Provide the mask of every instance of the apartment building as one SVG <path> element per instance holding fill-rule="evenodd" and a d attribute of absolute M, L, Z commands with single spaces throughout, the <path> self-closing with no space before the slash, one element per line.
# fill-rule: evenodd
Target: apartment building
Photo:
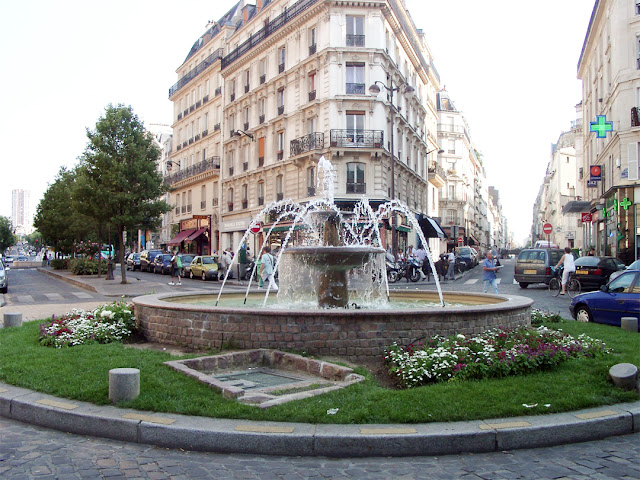
<path fill-rule="evenodd" d="M 640 247 L 640 193 L 639 170 L 640 144 L 640 123 L 638 111 L 640 104 L 640 1 L 596 0 L 577 67 L 578 78 L 582 80 L 582 107 L 584 122 L 582 130 L 582 156 L 579 160 L 579 175 L 584 191 L 584 207 L 573 209 L 590 215 L 590 219 L 582 223 L 583 233 L 589 244 L 595 246 L 597 254 L 615 255 L 627 264 L 638 258 Z"/>
<path fill-rule="evenodd" d="M 335 170 L 334 201 L 345 212 L 365 195 L 374 208 L 392 198 L 401 199 L 415 214 L 434 215 L 439 187 L 444 183 L 444 171 L 437 167 L 437 124 L 436 95 L 440 81 L 422 32 L 416 28 L 402 1 L 396 0 L 337 3 L 325 0 L 257 0 L 254 5 L 241 0 L 196 42 L 178 72 L 179 81 L 168 94 L 175 105 L 174 144 L 168 163 L 173 169 L 167 180 L 174 189 L 171 194 L 173 237 L 168 243 L 199 252 L 238 247 L 250 222 L 260 214 L 264 229 L 246 240 L 255 253 L 274 219 L 263 212 L 267 205 L 287 198 L 304 204 L 318 198 L 318 161 L 322 156 L 330 160 Z M 396 227 L 399 248 L 414 242 L 409 221 L 401 214 Z M 382 231 L 385 248 L 391 241 L 391 227 L 386 221 Z M 272 232 L 271 241 L 277 246 L 287 229 Z M 429 246 L 438 249 L 437 239 Z"/>

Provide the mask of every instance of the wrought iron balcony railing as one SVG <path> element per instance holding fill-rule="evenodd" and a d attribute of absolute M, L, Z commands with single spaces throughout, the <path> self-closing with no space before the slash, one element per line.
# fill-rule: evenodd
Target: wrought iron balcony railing
<path fill-rule="evenodd" d="M 346 46 L 364 47 L 365 45 L 365 35 L 359 35 L 347 34 L 346 37 Z"/>
<path fill-rule="evenodd" d="M 316 53 L 317 49 L 317 45 L 316 44 L 312 44 L 314 45 L 309 46 L 309 55 L 312 55 Z"/>
<path fill-rule="evenodd" d="M 266 81 L 266 76 L 267 75 L 264 74 L 260 75 L 259 80 L 260 84 L 264 84 Z"/>
<path fill-rule="evenodd" d="M 264 166 L 264 157 L 262 156 L 263 157 L 258 157 L 258 166 L 260 167 Z"/>
<path fill-rule="evenodd" d="M 314 91 L 310 91 L 308 95 L 309 101 L 312 101 L 316 99 L 316 90 L 312 90 Z"/>
<path fill-rule="evenodd" d="M 201 207 L 200 205 L 201 210 L 204 210 L 206 207 L 206 200 L 202 200 L 204 201 L 201 201 Z"/>
<path fill-rule="evenodd" d="M 248 200 L 244 199 L 246 200 L 242 200 L 242 208 L 244 209 L 248 208 Z"/>
<path fill-rule="evenodd" d="M 282 105 L 278 107 L 278 115 L 282 115 L 284 112 L 284 105 Z"/>
<path fill-rule="evenodd" d="M 383 148 L 384 132 L 379 130 L 336 130 L 330 130 L 330 147 L 351 148 Z"/>
<path fill-rule="evenodd" d="M 250 85 L 248 84 L 244 86 L 244 92 L 245 94 L 249 92 L 250 88 Z"/>
<path fill-rule="evenodd" d="M 361 83 L 347 83 L 346 86 L 346 93 L 349 94 L 353 94 L 364 95 L 365 93 L 365 84 Z"/>
<path fill-rule="evenodd" d="M 292 20 L 318 1 L 319 0 L 300 0 L 289 8 L 286 8 L 283 13 L 279 15 L 269 22 L 260 30 L 250 35 L 248 39 L 223 58 L 221 62 L 221 68 L 224 69 L 243 55 L 252 49 Z"/>
<path fill-rule="evenodd" d="M 243 171 L 247 171 L 249 168 L 249 162 L 243 162 Z"/>
<path fill-rule="evenodd" d="M 222 89 L 222 87 L 217 87 L 214 92 L 215 96 L 221 95 Z"/>
<path fill-rule="evenodd" d="M 277 154 L 277 160 L 282 160 L 283 158 L 283 151 L 278 151 Z"/>
<path fill-rule="evenodd" d="M 315 196 L 316 192 L 316 187 L 314 186 L 308 186 L 307 189 L 307 196 L 312 197 L 310 196 Z"/>
<path fill-rule="evenodd" d="M 200 63 L 194 68 L 187 73 L 175 84 L 169 89 L 169 98 L 172 96 L 196 77 L 197 76 L 216 61 L 222 58 L 223 53 L 223 49 L 220 48 L 207 57 Z"/>
<path fill-rule="evenodd" d="M 290 156 L 295 156 L 305 152 L 324 148 L 324 133 L 320 132 L 316 132 L 305 136 L 300 137 L 290 141 Z"/>
<path fill-rule="evenodd" d="M 265 115 L 263 114 L 259 116 L 259 124 L 260 124 L 264 123 L 265 119 Z"/>
<path fill-rule="evenodd" d="M 168 176 L 164 177 L 164 182 L 168 185 L 174 184 L 180 181 L 198 174 L 204 173 L 211 170 L 220 170 L 220 157 L 216 156 L 212 156 L 202 161 Z"/>
<path fill-rule="evenodd" d="M 430 162 L 428 166 L 428 173 L 431 173 L 436 174 L 443 178 L 443 179 L 447 177 L 445 171 L 438 163 L 434 162 Z"/>
<path fill-rule="evenodd" d="M 366 192 L 366 183 L 347 183 L 346 186 L 346 193 L 357 194 L 365 194 Z"/>

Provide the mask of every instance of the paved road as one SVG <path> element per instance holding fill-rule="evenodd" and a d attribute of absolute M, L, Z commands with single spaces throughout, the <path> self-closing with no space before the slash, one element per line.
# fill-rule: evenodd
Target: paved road
<path fill-rule="evenodd" d="M 509 451 L 497 453 L 433 457 L 340 459 L 219 454 L 177 451 L 148 446 L 67 434 L 27 425 L 0 417 L 0 476 L 3 480 L 16 479 L 197 479 L 288 479 L 388 479 L 399 480 L 422 479 L 599 479 L 640 479 L 640 434 L 609 438 L 601 441 L 538 449 Z"/>

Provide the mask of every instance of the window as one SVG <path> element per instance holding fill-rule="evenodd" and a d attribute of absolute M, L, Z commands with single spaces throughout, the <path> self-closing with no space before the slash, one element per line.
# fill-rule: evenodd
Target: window
<path fill-rule="evenodd" d="M 309 101 L 311 101 L 315 100 L 316 96 L 316 72 L 314 71 L 309 74 L 309 82 L 308 80 L 309 88 Z"/>
<path fill-rule="evenodd" d="M 178 215 L 180 214 L 180 195 L 178 192 L 175 197 L 176 201 L 175 214 Z"/>
<path fill-rule="evenodd" d="M 284 112 L 284 90 L 283 88 L 278 91 L 278 115 L 282 115 Z"/>
<path fill-rule="evenodd" d="M 276 200 L 281 201 L 279 200 L 283 200 L 283 175 L 278 175 L 276 178 L 275 186 L 276 192 Z"/>
<path fill-rule="evenodd" d="M 312 117 L 308 119 L 307 124 L 307 129 L 309 134 L 315 133 L 316 131 L 317 118 L 316 117 Z"/>
<path fill-rule="evenodd" d="M 366 194 L 365 171 L 365 163 L 352 162 L 347 164 L 347 179 L 346 192 L 349 193 Z"/>
<path fill-rule="evenodd" d="M 228 199 L 227 197 L 228 203 L 228 211 L 233 211 L 234 189 L 233 191 L 233 187 L 228 190 Z"/>
<path fill-rule="evenodd" d="M 259 122 L 260 124 L 264 123 L 265 119 L 266 98 L 261 98 L 258 103 L 259 107 Z"/>
<path fill-rule="evenodd" d="M 245 73 L 245 78 L 244 93 L 248 93 L 250 89 L 250 72 L 248 69 Z"/>
<path fill-rule="evenodd" d="M 186 213 L 186 205 L 187 203 L 186 192 L 183 192 L 182 195 L 182 204 L 181 211 L 183 214 Z"/>
<path fill-rule="evenodd" d="M 347 15 L 346 20 L 347 27 L 346 38 L 346 45 L 348 46 L 365 47 L 364 24 L 364 17 L 358 16 L 353 16 Z"/>
<path fill-rule="evenodd" d="M 232 150 L 228 155 L 229 177 L 230 175 L 231 177 L 234 173 L 234 153 Z"/>
<path fill-rule="evenodd" d="M 204 113 L 203 120 L 203 132 L 208 132 L 208 113 Z"/>
<path fill-rule="evenodd" d="M 266 59 L 262 59 L 259 63 L 259 71 L 260 79 L 259 77 L 260 84 L 261 84 L 265 83 L 266 79 Z"/>
<path fill-rule="evenodd" d="M 244 209 L 248 208 L 248 185 L 243 183 L 242 188 L 242 208 Z"/>
<path fill-rule="evenodd" d="M 365 91 L 364 74 L 364 63 L 347 63 L 346 68 L 346 94 L 355 94 L 364 95 Z"/>
<path fill-rule="evenodd" d="M 206 186 L 204 185 L 202 185 L 201 190 L 201 210 L 204 210 L 206 207 Z"/>
<path fill-rule="evenodd" d="M 259 182 L 258 185 L 258 205 L 264 205 L 264 182 Z"/>
<path fill-rule="evenodd" d="M 447 220 L 450 225 L 454 225 L 457 224 L 457 211 L 455 210 L 447 210 Z"/>
<path fill-rule="evenodd" d="M 640 143 L 636 142 L 628 143 L 628 180 L 639 180 L 639 159 Z"/>
<path fill-rule="evenodd" d="M 260 137 L 258 140 L 258 166 L 260 167 L 264 166 L 265 146 L 265 137 Z"/>
<path fill-rule="evenodd" d="M 243 110 L 244 127 L 243 130 L 245 130 L 245 131 L 249 129 L 249 107 L 245 107 Z"/>
<path fill-rule="evenodd" d="M 448 153 L 451 154 L 455 154 L 456 152 L 456 144 L 455 140 L 450 139 L 449 141 L 448 139 Z"/>
<path fill-rule="evenodd" d="M 307 196 L 314 196 L 316 193 L 315 170 L 314 166 L 307 168 Z"/>
<path fill-rule="evenodd" d="M 315 27 L 309 30 L 309 55 L 316 53 L 317 45 L 317 31 Z"/>
<path fill-rule="evenodd" d="M 236 81 L 234 78 L 231 82 L 230 87 L 230 100 L 232 103 L 235 99 L 236 85 Z"/>
<path fill-rule="evenodd" d="M 284 72 L 285 68 L 286 51 L 286 47 L 281 47 L 278 51 L 278 62 L 279 64 L 278 69 L 279 73 L 280 73 Z"/>
<path fill-rule="evenodd" d="M 448 186 L 448 196 L 449 200 L 455 200 L 455 184 L 452 184 Z"/>
<path fill-rule="evenodd" d="M 212 206 L 217 206 L 218 204 L 218 197 L 219 191 L 218 182 L 214 182 L 213 186 L 212 201 Z"/>
<path fill-rule="evenodd" d="M 347 142 L 362 143 L 364 142 L 364 119 L 365 117 L 364 112 L 347 112 L 346 118 L 347 134 Z"/>
<path fill-rule="evenodd" d="M 640 15 L 640 0 L 636 0 L 635 5 L 635 13 L 636 15 Z"/>
<path fill-rule="evenodd" d="M 284 145 L 284 132 L 282 131 L 277 133 L 277 149 L 278 147 L 277 153 L 277 157 L 278 161 L 283 159 Z"/>
<path fill-rule="evenodd" d="M 187 207 L 187 213 L 191 213 L 192 209 L 192 190 L 188 190 L 187 195 L 188 200 Z"/>

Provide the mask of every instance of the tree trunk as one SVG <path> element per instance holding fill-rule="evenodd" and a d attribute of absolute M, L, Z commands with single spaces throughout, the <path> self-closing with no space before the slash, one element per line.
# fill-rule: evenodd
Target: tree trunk
<path fill-rule="evenodd" d="M 120 262 L 121 268 L 121 284 L 127 284 L 126 275 L 126 266 L 124 260 L 124 226 L 118 225 L 118 240 L 119 248 L 118 257 Z"/>

